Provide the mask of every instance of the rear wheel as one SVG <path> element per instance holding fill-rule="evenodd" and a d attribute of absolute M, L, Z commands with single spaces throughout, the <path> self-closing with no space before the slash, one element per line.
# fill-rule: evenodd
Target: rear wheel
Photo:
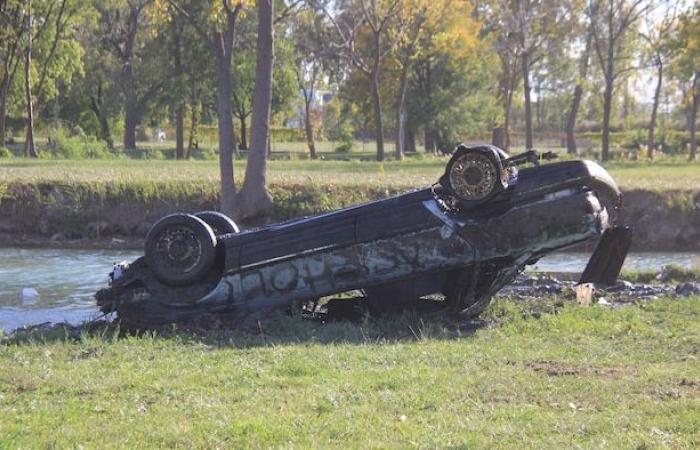
<path fill-rule="evenodd" d="M 160 219 L 148 232 L 145 242 L 145 258 L 149 267 L 158 280 L 168 285 L 187 285 L 203 279 L 215 265 L 217 256 L 216 247 L 217 241 L 213 230 L 206 222 L 199 218 L 188 214 L 173 214 Z"/>
<path fill-rule="evenodd" d="M 193 214 L 204 221 L 213 231 L 216 236 L 228 234 L 238 233 L 240 230 L 236 223 L 230 218 L 224 214 L 216 211 L 204 211 Z"/>

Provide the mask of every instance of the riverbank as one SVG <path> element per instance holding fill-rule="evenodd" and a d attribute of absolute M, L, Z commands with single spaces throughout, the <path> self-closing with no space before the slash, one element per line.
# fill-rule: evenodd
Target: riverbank
<path fill-rule="evenodd" d="M 185 190 L 168 185 L 151 184 L 147 194 L 131 185 L 42 183 L 36 184 L 15 182 L 5 186 L 0 195 L 0 246 L 108 249 L 140 249 L 143 245 L 143 239 L 152 224 L 165 215 L 175 212 L 192 212 L 217 209 L 218 199 L 215 189 Z M 700 251 L 700 191 L 681 190 L 655 191 L 636 190 L 624 191 L 624 200 L 619 222 L 632 225 L 634 229 L 633 251 Z M 270 189 L 275 199 L 274 214 L 262 221 L 241 224 L 244 228 L 316 214 L 401 193 L 403 189 L 362 185 L 342 187 L 338 186 L 290 185 L 271 185 Z"/>
<path fill-rule="evenodd" d="M 153 223 L 164 215 L 174 212 L 193 212 L 218 208 L 218 178 L 216 162 L 186 161 L 135 161 L 131 160 L 91 161 L 9 160 L 0 162 L 0 246 L 127 249 L 142 248 L 142 240 Z M 316 214 L 401 193 L 411 189 L 428 187 L 438 178 L 446 162 L 445 158 L 428 157 L 401 162 L 270 161 L 268 175 L 269 189 L 276 202 L 272 216 L 256 222 L 239 224 L 245 228 Z M 620 222 L 635 227 L 634 251 L 700 251 L 700 164 L 668 161 L 655 164 L 622 162 L 610 164 L 608 168 L 625 193 Z M 237 173 L 242 173 L 242 162 L 236 162 Z"/>
<path fill-rule="evenodd" d="M 582 446 L 695 448 L 700 440 L 696 411 L 700 392 L 700 370 L 696 362 L 700 339 L 700 299 L 663 299 L 625 308 L 583 307 L 550 299 L 531 303 L 499 300 L 488 309 L 482 321 L 461 323 L 407 314 L 383 321 L 312 323 L 282 316 L 247 333 L 217 329 L 205 335 L 179 332 L 120 337 L 107 330 L 85 333 L 73 340 L 58 334 L 25 342 L 0 344 L 0 367 L 11 367 L 12 371 L 0 371 L 0 446 L 102 447 L 123 444 L 136 447 L 242 447 L 254 442 L 261 447 L 480 447 L 485 446 L 529 448 Z"/>

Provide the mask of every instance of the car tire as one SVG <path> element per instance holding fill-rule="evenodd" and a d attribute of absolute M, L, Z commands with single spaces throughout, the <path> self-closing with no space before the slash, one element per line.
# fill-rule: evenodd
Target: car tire
<path fill-rule="evenodd" d="M 217 241 L 213 230 L 205 221 L 193 215 L 185 214 L 172 214 L 163 218 L 151 227 L 145 239 L 145 259 L 150 269 L 156 278 L 163 283 L 169 285 L 179 286 L 192 284 L 204 278 L 215 265 L 217 258 Z"/>
<path fill-rule="evenodd" d="M 239 233 L 240 229 L 234 221 L 225 214 L 215 211 L 202 211 L 194 214 L 194 215 L 204 221 L 213 230 L 215 235 L 218 236 L 226 234 L 232 234 Z"/>

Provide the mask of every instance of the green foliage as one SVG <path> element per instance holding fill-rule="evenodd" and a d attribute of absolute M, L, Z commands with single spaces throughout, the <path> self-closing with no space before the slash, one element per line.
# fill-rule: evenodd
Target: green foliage
<path fill-rule="evenodd" d="M 305 137 L 303 132 L 297 128 L 287 128 L 273 127 L 270 131 L 272 138 L 273 142 L 281 143 L 292 142 L 305 142 Z"/>
<path fill-rule="evenodd" d="M 700 281 L 700 269 L 687 269 L 682 266 L 672 264 L 663 267 L 661 271 L 623 271 L 619 278 L 621 279 L 636 283 L 678 283 L 694 281 Z"/>
<path fill-rule="evenodd" d="M 217 158 L 217 153 L 210 147 L 203 147 L 199 146 L 201 147 L 191 150 L 191 157 L 196 160 L 213 160 Z"/>
<path fill-rule="evenodd" d="M 163 151 L 157 148 L 147 147 L 142 148 L 130 149 L 124 151 L 124 154 L 130 158 L 134 159 L 147 160 L 161 160 L 166 158 Z"/>
<path fill-rule="evenodd" d="M 349 153 L 353 150 L 354 144 L 354 140 L 352 135 L 345 130 L 341 130 L 340 136 L 340 144 L 335 148 L 335 152 L 340 153 Z"/>
<path fill-rule="evenodd" d="M 66 133 L 64 129 L 60 129 L 54 134 L 53 138 L 47 148 L 47 151 L 42 153 L 42 157 L 47 157 L 66 159 L 101 159 L 114 157 L 109 151 L 105 144 L 91 137 L 71 136 Z"/>
<path fill-rule="evenodd" d="M 338 97 L 334 97 L 330 102 L 325 105 L 322 126 L 324 137 L 330 141 L 337 141 L 346 142 L 354 139 L 355 129 L 355 125 L 353 122 L 353 117 L 356 117 L 357 111 L 355 107 L 348 103 L 342 103 Z"/>
<path fill-rule="evenodd" d="M 14 155 L 8 148 L 4 147 L 0 147 L 0 158 L 12 158 Z"/>

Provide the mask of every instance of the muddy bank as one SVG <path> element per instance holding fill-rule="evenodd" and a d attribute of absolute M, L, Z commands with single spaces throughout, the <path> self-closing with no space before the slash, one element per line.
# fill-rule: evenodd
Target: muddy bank
<path fill-rule="evenodd" d="M 217 208 L 218 200 L 215 190 L 183 191 L 168 185 L 152 184 L 146 192 L 123 185 L 103 185 L 47 183 L 12 183 L 0 187 L 0 245 L 26 247 L 47 246 L 73 248 L 141 248 L 143 238 L 152 224 L 161 217 L 172 212 L 193 212 Z M 624 203 L 621 213 L 621 222 L 632 225 L 635 230 L 633 251 L 700 251 L 700 190 L 654 192 L 641 190 L 624 192 Z M 276 202 L 274 215 L 254 223 L 241 223 L 244 228 L 323 212 L 400 193 L 396 190 L 358 186 L 350 188 L 297 185 L 273 186 L 271 190 Z"/>

